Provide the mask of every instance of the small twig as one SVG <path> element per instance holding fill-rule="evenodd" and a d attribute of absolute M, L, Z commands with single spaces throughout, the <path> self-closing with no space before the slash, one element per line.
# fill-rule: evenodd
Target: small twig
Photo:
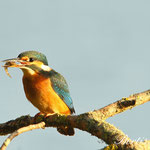
<path fill-rule="evenodd" d="M 24 127 L 21 128 L 12 133 L 4 142 L 1 147 L 0 150 L 5 150 L 9 144 L 14 138 L 22 133 L 35 129 L 44 128 L 45 126 L 45 122 L 39 122 L 41 123 L 31 125 Z"/>

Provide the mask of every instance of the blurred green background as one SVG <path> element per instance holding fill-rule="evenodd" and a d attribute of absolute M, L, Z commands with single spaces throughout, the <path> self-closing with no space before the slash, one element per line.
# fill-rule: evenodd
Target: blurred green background
<path fill-rule="evenodd" d="M 20 53 L 26 50 L 38 50 L 46 55 L 50 66 L 57 71 L 64 75 L 68 83 L 76 112 L 78 114 L 100 108 L 115 101 L 128 96 L 134 93 L 141 92 L 150 88 L 150 23 L 150 1 L 128 0 L 124 1 L 120 0 L 75 0 L 29 0 L 7 0 L 5 1 L 0 1 L 0 60 L 15 57 Z M 54 128 L 47 128 L 44 130 L 37 130 L 23 134 L 18 137 L 8 146 L 8 150 L 23 150 L 30 149 L 34 150 L 49 149 L 59 150 L 62 149 L 69 150 L 84 149 L 89 150 L 102 148 L 106 145 L 98 139 L 85 132 L 77 130 L 74 137 L 68 137 L 61 135 Z M 29 114 L 33 117 L 38 111 L 26 99 L 23 89 L 22 82 L 22 72 L 18 69 L 9 69 L 12 79 L 7 76 L 2 67 L 0 70 L 0 88 L 1 94 L 0 107 L 0 122 L 2 123 L 12 119 Z M 150 139 L 149 128 L 150 128 L 149 113 L 150 104 L 148 103 L 118 115 L 107 120 L 127 134 L 132 140 L 143 140 Z M 7 138 L 0 136 L 0 145 Z"/>

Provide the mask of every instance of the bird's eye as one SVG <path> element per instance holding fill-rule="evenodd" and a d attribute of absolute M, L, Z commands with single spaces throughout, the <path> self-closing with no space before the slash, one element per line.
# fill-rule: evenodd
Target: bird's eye
<path fill-rule="evenodd" d="M 32 62 L 34 61 L 34 58 L 29 58 L 29 61 Z"/>

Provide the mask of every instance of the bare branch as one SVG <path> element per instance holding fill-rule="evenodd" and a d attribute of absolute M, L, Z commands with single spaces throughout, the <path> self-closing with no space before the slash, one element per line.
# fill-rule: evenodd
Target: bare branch
<path fill-rule="evenodd" d="M 150 101 L 150 90 L 149 90 L 139 93 L 128 96 L 130 97 L 123 98 L 120 100 L 106 106 L 98 110 L 96 110 L 88 113 L 94 117 L 94 118 L 98 120 L 100 119 L 104 120 L 115 115 L 123 112 L 129 109 L 132 109 L 133 107 L 141 105 L 149 101 Z"/>
<path fill-rule="evenodd" d="M 9 144 L 14 138 L 22 133 L 35 129 L 44 128 L 45 124 L 45 122 L 40 122 L 40 123 L 32 125 L 31 125 L 24 127 L 21 128 L 12 133 L 4 142 L 1 147 L 0 150 L 5 150 L 6 148 Z"/>
<path fill-rule="evenodd" d="M 117 114 L 125 111 L 134 107 L 145 103 L 149 101 L 150 101 L 150 90 L 139 93 L 132 95 L 127 98 L 122 98 L 122 99 L 111 104 L 98 110 L 93 111 L 82 114 L 75 116 L 68 116 L 56 114 L 48 117 L 46 118 L 43 116 L 39 116 L 35 119 L 34 117 L 27 116 L 23 116 L 14 120 L 9 121 L 0 125 L 0 135 L 4 135 L 9 134 L 20 128 L 33 124 L 36 124 L 41 122 L 45 122 L 45 126 L 48 127 L 52 127 L 69 126 L 73 128 L 77 128 L 84 131 L 88 132 L 102 140 L 110 146 L 114 146 L 120 149 L 130 149 L 139 150 L 146 147 L 150 148 L 150 143 L 149 141 L 139 142 L 134 142 L 121 131 L 112 125 L 105 121 L 105 119 L 106 119 Z"/>

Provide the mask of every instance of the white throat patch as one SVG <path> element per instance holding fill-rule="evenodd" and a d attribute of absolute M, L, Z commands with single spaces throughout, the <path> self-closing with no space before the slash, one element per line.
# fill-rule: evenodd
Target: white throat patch
<path fill-rule="evenodd" d="M 41 66 L 42 70 L 47 71 L 47 72 L 51 71 L 51 68 L 49 66 L 42 64 Z"/>

